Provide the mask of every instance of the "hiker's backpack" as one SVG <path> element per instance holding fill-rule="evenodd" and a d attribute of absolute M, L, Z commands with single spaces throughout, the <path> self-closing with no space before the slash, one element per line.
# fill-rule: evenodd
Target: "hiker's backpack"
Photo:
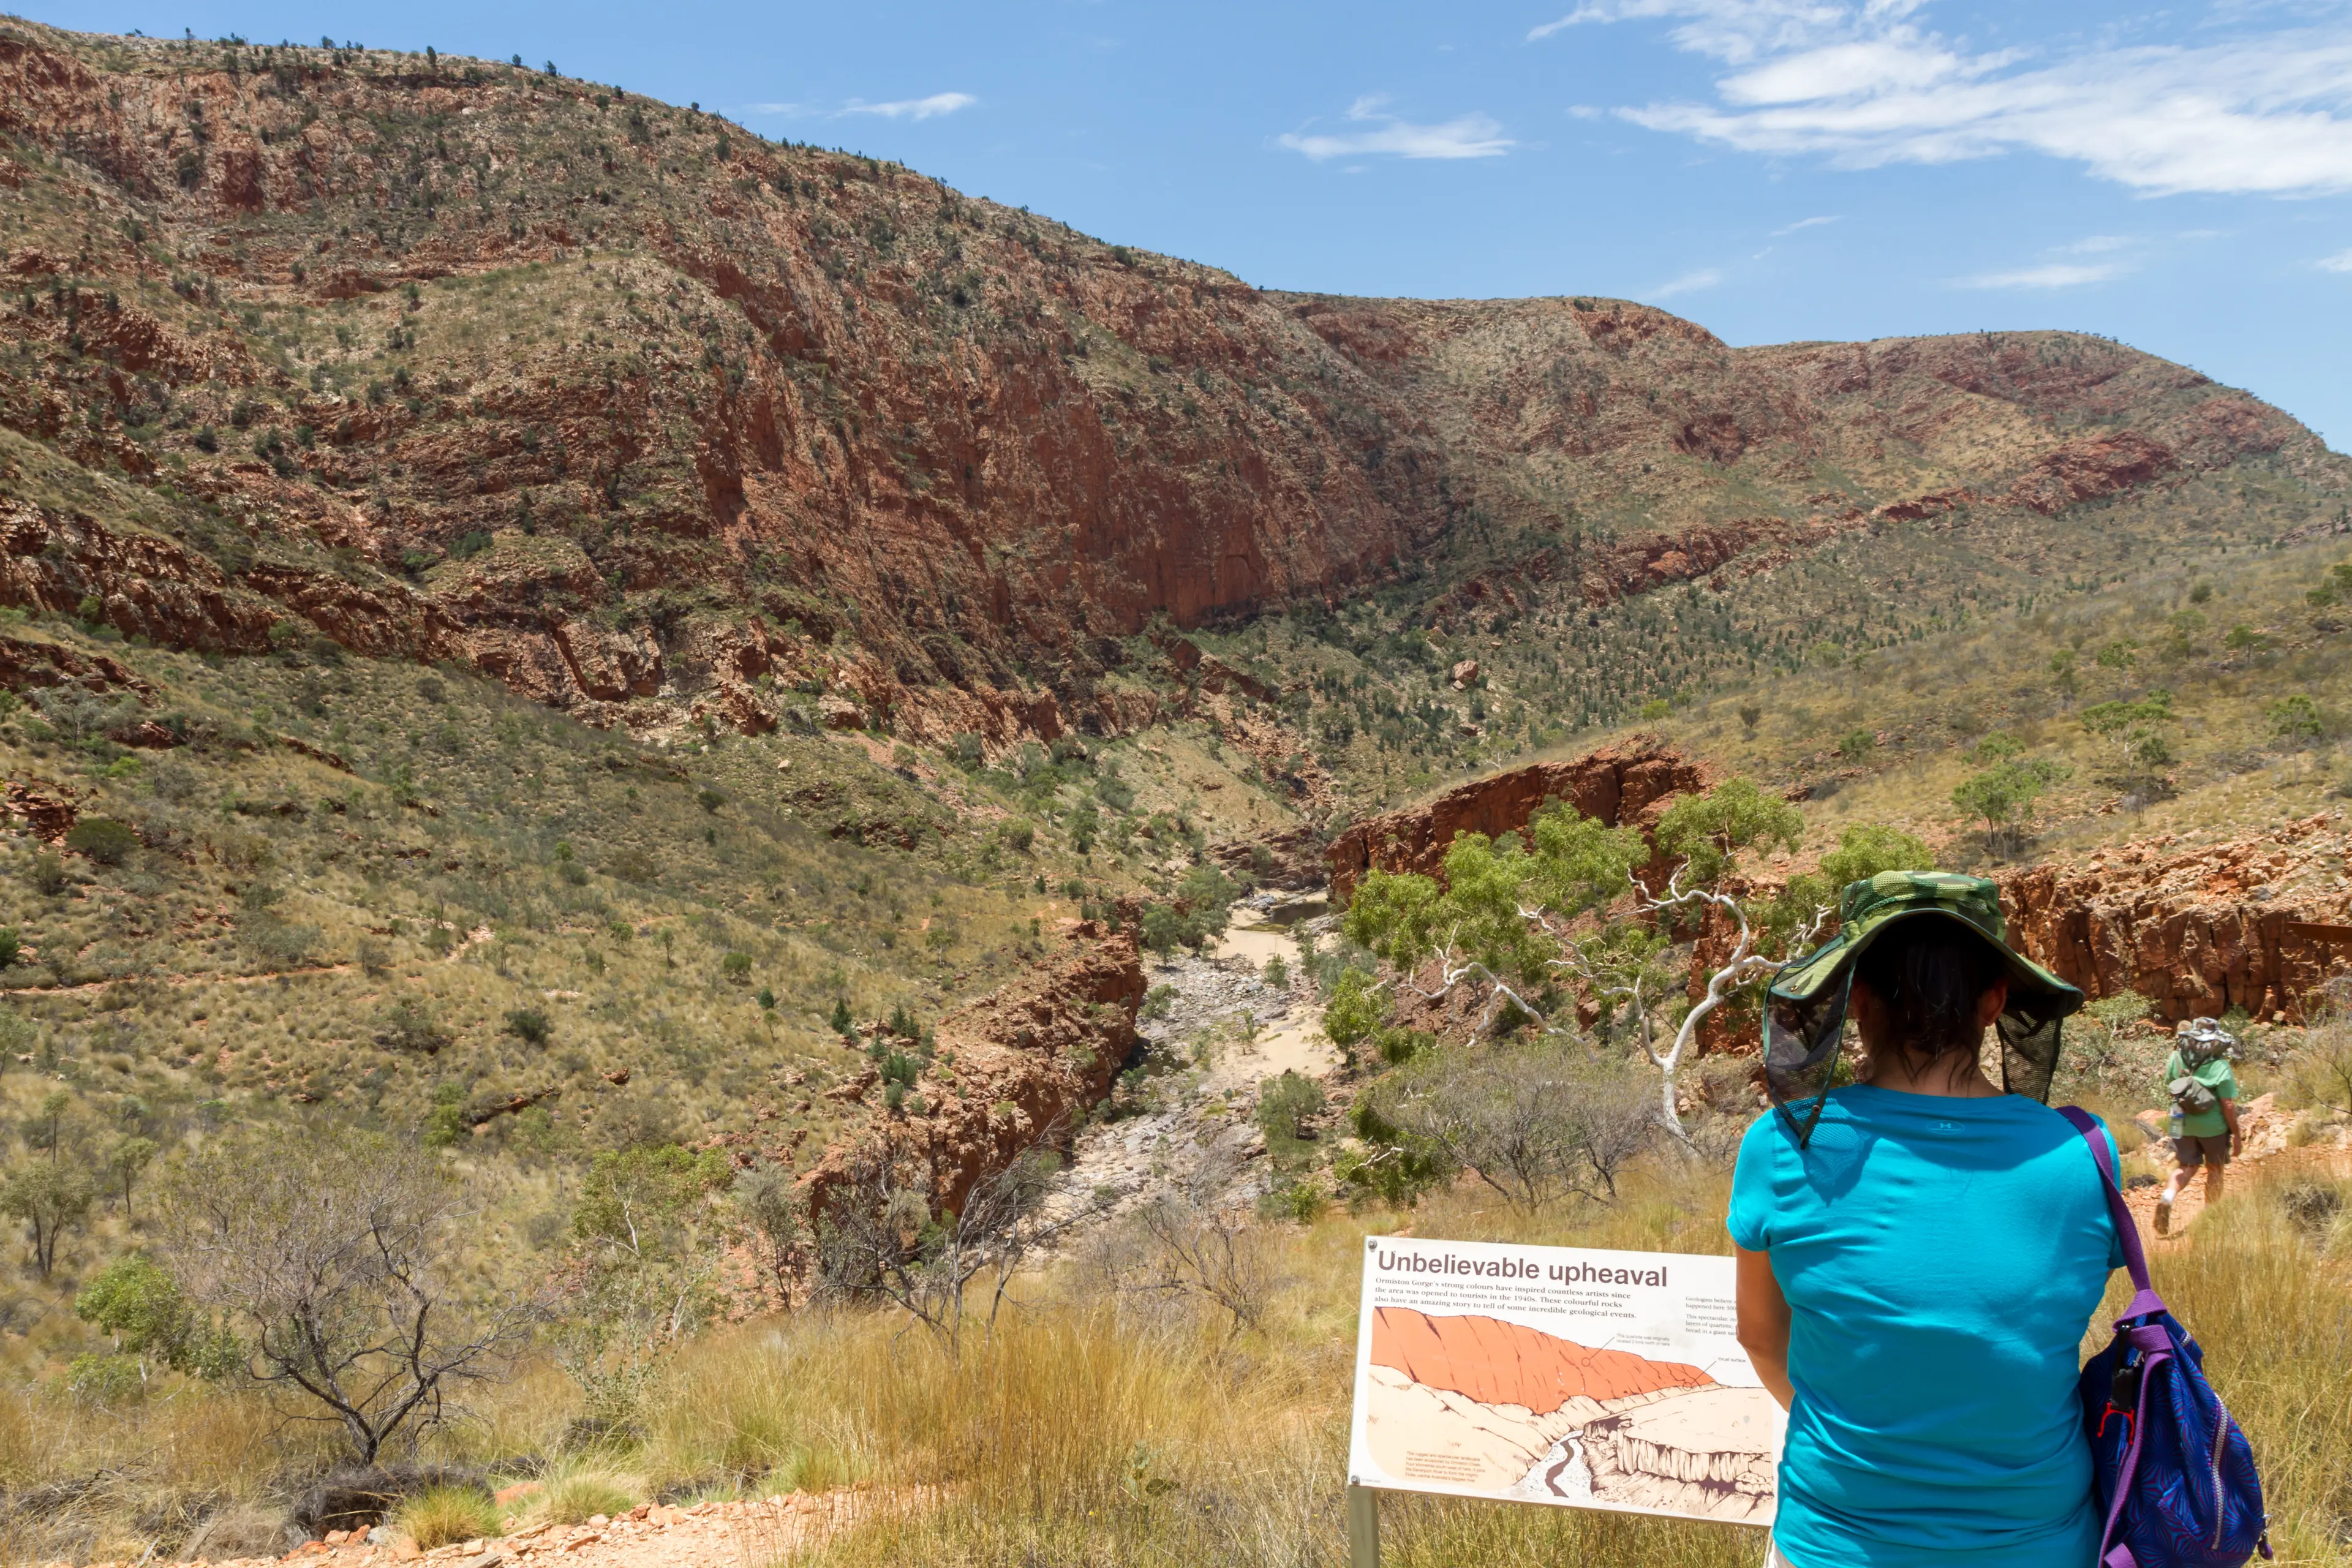
<path fill-rule="evenodd" d="M 2171 1080 L 2166 1087 L 2178 1113 L 2187 1115 L 2200 1115 L 2214 1110 L 2219 1100 L 2210 1087 L 2190 1073 Z"/>
<path fill-rule="evenodd" d="M 2090 1146 L 2137 1293 L 2115 1325 L 2116 1336 L 2084 1369 L 2078 1389 L 2094 1461 L 2094 1499 L 2103 1519 L 2099 1568 L 2236 1568 L 2256 1552 L 2271 1558 L 2260 1481 L 2248 1441 L 2204 1377 L 2201 1350 L 2152 1289 L 2139 1234 L 2121 1195 L 2105 1132 L 2096 1119 L 2073 1106 L 2059 1110 Z"/>

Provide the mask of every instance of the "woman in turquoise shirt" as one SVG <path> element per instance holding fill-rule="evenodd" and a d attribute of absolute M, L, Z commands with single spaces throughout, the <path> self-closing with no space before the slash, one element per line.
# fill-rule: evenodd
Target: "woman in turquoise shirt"
<path fill-rule="evenodd" d="M 1738 1156 L 1728 1221 L 1738 1255 L 1738 1333 L 1766 1386 L 1790 1412 L 1773 1542 L 1778 1563 L 1799 1568 L 2091 1568 L 2099 1533 L 2076 1387 L 2079 1342 L 2121 1253 L 2094 1161 L 2072 1126 L 2041 1102 L 2056 1060 L 2060 1020 L 2082 1005 L 2082 993 L 2007 947 L 1994 884 L 1948 874 L 1889 872 L 1845 889 L 1838 937 L 1775 978 L 1767 1012 L 1767 1076 L 1777 1108 L 1749 1129 Z M 2003 1088 L 1981 1066 L 1985 1030 L 1999 1026 Z M 1862 1053 L 1850 1073 L 1839 1070 L 1843 1022 L 1850 1010 Z"/>

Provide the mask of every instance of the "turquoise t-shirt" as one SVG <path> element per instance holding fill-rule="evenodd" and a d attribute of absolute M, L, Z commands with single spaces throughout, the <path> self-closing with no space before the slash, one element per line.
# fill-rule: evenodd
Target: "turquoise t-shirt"
<path fill-rule="evenodd" d="M 2076 1394 L 2080 1342 L 2122 1252 L 2092 1156 L 2073 1127 L 2049 1108 L 2017 1096 L 1958 1100 L 1857 1086 L 1832 1090 L 1805 1149 L 1776 1111 L 1749 1127 L 1738 1157 L 1727 1227 L 1741 1248 L 1769 1253 L 1773 1273 L 1793 1310 L 1789 1370 L 1795 1394 L 1781 1465 L 1775 1540 L 1792 1568 L 2085 1568 L 2095 1558 L 2100 1525 L 2091 1504 L 2091 1463 Z"/>

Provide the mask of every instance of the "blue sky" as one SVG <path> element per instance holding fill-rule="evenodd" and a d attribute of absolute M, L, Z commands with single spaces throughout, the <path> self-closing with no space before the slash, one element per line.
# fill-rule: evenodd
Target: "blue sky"
<path fill-rule="evenodd" d="M 283 0 L 69 0 L 30 14 L 74 28 L 358 41 L 526 60 L 728 114 L 761 133 L 892 156 L 967 191 L 1061 218 L 1089 233 L 1213 263 L 1264 287 L 1443 297 L 1601 292 L 1664 304 L 1738 343 L 2056 326 L 2112 335 L 2263 395 L 2352 449 L 2352 0 L 2223 0 L 2161 7 L 2049 0 L 1528 0 L 1528 4 L 1139 4 L 1126 0 L 803 5 L 679 0 L 667 5 L 409 3 L 396 7 Z"/>

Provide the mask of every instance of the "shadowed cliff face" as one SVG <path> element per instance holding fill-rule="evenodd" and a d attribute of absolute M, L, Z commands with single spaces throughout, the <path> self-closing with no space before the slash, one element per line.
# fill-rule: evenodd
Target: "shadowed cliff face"
<path fill-rule="evenodd" d="M 769 144 L 712 117 L 506 66 L 375 52 L 118 40 L 0 24 L 0 181 L 27 220 L 1 263 L 18 297 L 0 316 L 0 422 L 106 486 L 93 505 L 15 465 L 0 597 L 57 610 L 92 601 L 118 628 L 183 645 L 256 650 L 282 625 L 374 652 L 465 661 L 596 722 L 775 724 L 798 693 L 926 739 L 1129 729 L 1156 711 L 1120 686 L 1139 631 L 1347 596 L 1397 575 L 1464 575 L 1500 562 L 1597 602 L 1712 574 L 1748 574 L 1876 518 L 1991 511 L 2031 518 L 2255 454 L 2320 462 L 2316 440 L 2284 415 L 2184 370 L 2098 340 L 2040 333 L 1737 351 L 1664 311 L 1603 300 L 1423 303 L 1265 294 L 1212 268 L 1129 251 L 861 157 Z"/>

